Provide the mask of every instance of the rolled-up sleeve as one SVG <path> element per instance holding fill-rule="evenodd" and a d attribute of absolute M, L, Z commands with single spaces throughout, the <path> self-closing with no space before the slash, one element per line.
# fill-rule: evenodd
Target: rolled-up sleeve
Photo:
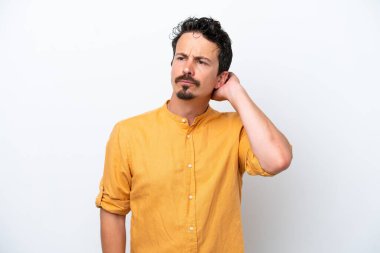
<path fill-rule="evenodd" d="M 242 174 L 246 171 L 249 175 L 256 176 L 254 175 L 269 176 L 274 176 L 274 175 L 267 172 L 263 169 L 259 162 L 259 161 L 253 152 L 251 148 L 248 136 L 244 128 L 245 127 L 242 127 L 240 132 L 239 143 L 239 169 Z"/>
<path fill-rule="evenodd" d="M 131 174 L 129 164 L 127 159 L 128 153 L 126 145 L 121 145 L 120 140 L 120 125 L 116 124 L 107 143 L 103 175 L 99 187 L 99 193 L 96 199 L 96 206 L 109 212 L 121 215 L 126 215 L 130 210 Z"/>

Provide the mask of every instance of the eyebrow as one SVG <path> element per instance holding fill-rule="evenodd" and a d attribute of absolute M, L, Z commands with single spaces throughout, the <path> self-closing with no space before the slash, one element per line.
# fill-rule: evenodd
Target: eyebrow
<path fill-rule="evenodd" d="M 211 63 L 212 62 L 209 58 L 202 56 L 194 56 L 194 59 L 199 60 L 205 60 Z M 184 58 L 188 58 L 188 55 L 187 55 L 183 53 L 177 53 L 176 56 L 180 55 L 181 56 L 186 57 Z"/>

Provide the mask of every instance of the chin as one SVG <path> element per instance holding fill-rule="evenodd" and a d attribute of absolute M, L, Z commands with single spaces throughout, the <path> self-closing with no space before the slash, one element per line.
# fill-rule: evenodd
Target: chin
<path fill-rule="evenodd" d="M 186 92 L 183 92 L 182 90 L 176 93 L 177 98 L 181 99 L 182 100 L 191 100 L 195 98 L 194 94 Z"/>

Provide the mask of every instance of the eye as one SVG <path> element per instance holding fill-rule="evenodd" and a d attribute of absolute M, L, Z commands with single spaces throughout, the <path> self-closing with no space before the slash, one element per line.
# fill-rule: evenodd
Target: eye
<path fill-rule="evenodd" d="M 182 56 L 177 56 L 176 59 L 180 61 L 184 60 L 184 57 Z"/>
<path fill-rule="evenodd" d="M 206 62 L 200 59 L 199 58 L 198 63 L 202 65 L 207 64 Z"/>

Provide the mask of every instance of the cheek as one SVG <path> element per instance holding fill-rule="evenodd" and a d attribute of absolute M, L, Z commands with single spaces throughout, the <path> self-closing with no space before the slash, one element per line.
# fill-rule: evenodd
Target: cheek
<path fill-rule="evenodd" d="M 172 79 L 173 78 L 174 78 L 180 75 L 181 71 L 180 73 L 180 69 L 178 65 L 174 65 L 173 63 L 171 70 Z"/>
<path fill-rule="evenodd" d="M 171 70 L 171 78 L 173 82 L 174 80 L 178 75 L 178 74 L 175 67 L 172 67 Z"/>
<path fill-rule="evenodd" d="M 208 84 L 206 85 L 213 89 L 217 83 L 217 78 L 215 77 L 209 77 L 203 81 Z"/>
<path fill-rule="evenodd" d="M 214 79 L 203 79 L 205 80 L 201 80 L 201 88 L 204 92 L 209 93 L 210 93 L 214 90 L 216 83 L 215 84 Z"/>

